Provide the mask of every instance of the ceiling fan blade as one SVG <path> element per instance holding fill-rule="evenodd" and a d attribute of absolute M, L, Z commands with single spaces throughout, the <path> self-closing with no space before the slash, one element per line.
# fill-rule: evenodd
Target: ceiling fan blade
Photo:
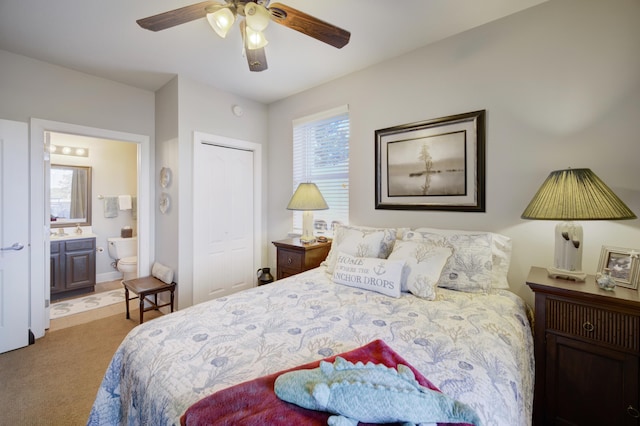
<path fill-rule="evenodd" d="M 159 31 L 205 17 L 207 13 L 206 8 L 209 6 L 220 5 L 220 3 L 213 1 L 204 1 L 199 3 L 198 3 L 144 18 L 137 20 L 138 25 L 145 29 L 153 31 Z"/>
<path fill-rule="evenodd" d="M 305 13 L 281 3 L 273 3 L 268 8 L 272 16 L 272 20 L 277 23 L 333 46 L 337 48 L 341 48 L 348 44 L 350 37 L 350 32 L 318 19 Z"/>
<path fill-rule="evenodd" d="M 247 45 L 246 38 L 246 23 L 243 19 L 239 24 L 243 41 L 243 45 L 245 54 L 246 55 L 250 71 L 254 72 L 258 72 L 266 70 L 268 68 L 267 64 L 265 51 L 264 47 L 256 49 L 249 49 Z"/>

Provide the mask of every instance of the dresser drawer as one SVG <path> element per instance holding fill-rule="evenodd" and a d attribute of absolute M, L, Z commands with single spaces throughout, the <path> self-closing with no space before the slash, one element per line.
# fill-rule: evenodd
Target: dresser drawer
<path fill-rule="evenodd" d="M 640 351 L 640 317 L 599 307 L 547 297 L 546 302 L 546 331 L 554 331 L 581 338 L 585 338 L 606 344 L 621 347 L 636 352 Z"/>
<path fill-rule="evenodd" d="M 90 250 L 94 249 L 95 245 L 95 238 L 88 238 L 86 239 L 82 239 L 67 241 L 65 243 L 65 248 L 67 252 L 71 251 L 86 250 Z"/>
<path fill-rule="evenodd" d="M 279 249 L 278 252 L 278 268 L 285 268 L 298 269 L 302 268 L 303 262 L 304 253 L 285 249 Z"/>

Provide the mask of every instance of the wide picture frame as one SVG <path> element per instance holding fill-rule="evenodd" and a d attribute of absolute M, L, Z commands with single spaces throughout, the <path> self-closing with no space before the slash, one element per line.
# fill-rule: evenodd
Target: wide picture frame
<path fill-rule="evenodd" d="M 604 274 L 606 268 L 608 269 L 612 278 L 616 281 L 617 286 L 623 287 L 636 290 L 638 289 L 640 270 L 640 250 L 616 247 L 603 245 L 601 251 L 598 269 L 598 274 Z"/>
<path fill-rule="evenodd" d="M 375 135 L 376 188 L 375 209 L 406 210 L 436 210 L 470 212 L 485 212 L 485 109 L 472 112 L 376 130 Z"/>

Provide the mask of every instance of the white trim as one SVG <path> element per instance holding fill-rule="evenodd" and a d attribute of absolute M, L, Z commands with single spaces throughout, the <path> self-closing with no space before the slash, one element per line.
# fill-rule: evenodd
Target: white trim
<path fill-rule="evenodd" d="M 262 242 L 263 242 L 262 229 L 262 145 L 257 143 L 194 131 L 194 159 L 196 158 L 198 151 L 200 145 L 205 144 L 244 150 L 253 152 L 254 157 L 253 161 L 254 171 L 254 214 L 253 218 L 254 234 L 254 270 L 260 269 L 262 259 Z M 199 231 L 193 228 L 194 233 Z M 191 267 L 193 271 L 193 263 Z"/>
<path fill-rule="evenodd" d="M 339 115 L 349 113 L 349 105 L 345 104 L 340 106 L 305 116 L 294 119 L 292 121 L 294 127 L 300 125 L 310 122 L 322 120 L 328 118 Z"/>
<path fill-rule="evenodd" d="M 36 338 L 42 337 L 49 326 L 50 276 L 49 259 L 50 254 L 48 209 L 45 204 L 44 181 L 49 159 L 45 157 L 45 143 L 44 136 L 46 131 L 74 134 L 105 139 L 129 142 L 138 144 L 138 216 L 139 220 L 138 233 L 139 250 L 138 255 L 138 271 L 150 271 L 151 260 L 154 256 L 154 218 L 150 207 L 154 192 L 151 180 L 153 164 L 151 160 L 151 145 L 149 136 L 103 129 L 47 120 L 32 118 L 30 124 L 31 169 L 30 196 L 30 212 L 46 212 L 42 217 L 34 216 L 30 217 L 30 228 L 32 248 L 30 307 L 30 327 Z"/>

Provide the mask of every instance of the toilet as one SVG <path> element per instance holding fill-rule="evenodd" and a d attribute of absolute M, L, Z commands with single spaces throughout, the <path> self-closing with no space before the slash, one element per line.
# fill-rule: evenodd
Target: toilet
<path fill-rule="evenodd" d="M 115 260 L 116 268 L 123 273 L 123 280 L 129 280 L 137 277 L 137 237 L 126 238 L 116 237 L 107 238 L 109 256 Z"/>

